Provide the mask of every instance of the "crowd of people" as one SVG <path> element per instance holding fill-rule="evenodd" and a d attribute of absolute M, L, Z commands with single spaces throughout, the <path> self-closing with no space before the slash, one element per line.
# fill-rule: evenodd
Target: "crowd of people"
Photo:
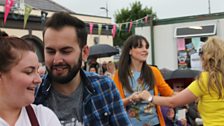
<path fill-rule="evenodd" d="M 23 125 L 58 126 L 83 126 L 176 126 L 187 126 L 196 125 L 195 118 L 202 118 L 204 126 L 221 126 L 224 120 L 224 41 L 217 37 L 209 37 L 199 52 L 203 70 L 195 80 L 187 85 L 181 82 L 173 83 L 171 87 L 164 79 L 159 69 L 155 66 L 149 65 L 146 61 L 149 54 L 148 49 L 150 45 L 146 38 L 140 35 L 131 35 L 124 43 L 119 62 L 117 67 L 113 61 L 104 62 L 101 64 L 97 63 L 97 59 L 88 60 L 89 48 L 87 44 L 87 32 L 85 23 L 79 19 L 65 12 L 56 12 L 46 21 L 43 32 L 44 52 L 44 66 L 40 65 L 33 45 L 18 37 L 13 37 L 4 32 L 0 32 L 0 126 L 19 126 Z M 88 61 L 88 69 L 83 70 L 83 63 Z M 196 106 L 198 103 L 198 110 Z"/>

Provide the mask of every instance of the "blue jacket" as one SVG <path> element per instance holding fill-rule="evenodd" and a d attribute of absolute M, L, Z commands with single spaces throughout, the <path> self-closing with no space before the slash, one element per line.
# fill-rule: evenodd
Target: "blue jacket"
<path fill-rule="evenodd" d="M 131 126 L 131 123 L 125 110 L 123 104 L 118 91 L 113 81 L 107 77 L 105 76 L 100 76 L 96 74 L 88 72 L 84 72 L 83 70 L 80 70 L 80 73 L 84 87 L 83 93 L 83 124 L 86 126 Z M 51 83 L 47 75 L 43 77 L 43 79 L 42 84 L 41 84 L 36 93 L 35 104 L 42 104 L 46 106 L 45 102 L 49 95 L 49 94 L 51 87 Z"/>

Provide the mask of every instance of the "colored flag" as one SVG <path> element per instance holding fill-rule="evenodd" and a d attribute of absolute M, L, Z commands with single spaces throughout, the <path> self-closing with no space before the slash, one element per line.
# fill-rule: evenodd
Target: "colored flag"
<path fill-rule="evenodd" d="M 131 21 L 130 23 L 128 32 L 130 32 L 131 31 L 133 22 Z"/>
<path fill-rule="evenodd" d="M 24 18 L 24 29 L 26 27 L 27 21 L 32 10 L 32 7 L 27 5 L 25 5 L 25 9 Z"/>
<path fill-rule="evenodd" d="M 98 34 L 101 35 L 102 28 L 102 24 L 98 24 Z"/>
<path fill-rule="evenodd" d="M 145 25 L 148 21 L 148 16 L 145 16 L 144 19 Z"/>
<path fill-rule="evenodd" d="M 92 34 L 93 30 L 93 26 L 94 24 L 93 23 L 89 23 L 90 30 L 90 34 Z"/>
<path fill-rule="evenodd" d="M 5 24 L 9 13 L 11 8 L 14 4 L 14 0 L 6 0 L 5 3 L 5 7 L 4 20 L 4 24 Z"/>
<path fill-rule="evenodd" d="M 112 29 L 112 33 L 113 39 L 115 37 L 116 33 L 116 24 L 114 24 Z"/>

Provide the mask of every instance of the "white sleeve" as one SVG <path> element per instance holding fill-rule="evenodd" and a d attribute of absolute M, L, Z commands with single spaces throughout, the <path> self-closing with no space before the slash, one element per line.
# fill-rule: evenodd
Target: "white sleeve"
<path fill-rule="evenodd" d="M 61 126 L 59 119 L 57 117 L 53 111 L 48 108 L 43 106 L 44 105 L 33 105 L 32 103 L 32 107 L 33 107 L 36 114 L 36 116 L 40 125 L 41 126 Z"/>

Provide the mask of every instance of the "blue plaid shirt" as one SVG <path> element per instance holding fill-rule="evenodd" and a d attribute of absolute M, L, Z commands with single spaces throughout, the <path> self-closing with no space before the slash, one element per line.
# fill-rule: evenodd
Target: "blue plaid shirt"
<path fill-rule="evenodd" d="M 99 75 L 81 70 L 80 73 L 83 82 L 84 88 L 83 93 L 83 108 L 84 112 L 83 117 L 83 124 L 86 126 L 131 126 L 131 123 L 126 112 L 121 99 L 118 91 L 113 81 L 107 77 L 105 76 L 99 76 Z M 43 77 L 43 82 L 37 90 L 36 95 L 35 102 L 33 103 L 37 104 L 41 104 L 46 105 L 45 101 L 48 97 L 51 86 L 50 80 L 49 80 L 47 75 Z"/>

